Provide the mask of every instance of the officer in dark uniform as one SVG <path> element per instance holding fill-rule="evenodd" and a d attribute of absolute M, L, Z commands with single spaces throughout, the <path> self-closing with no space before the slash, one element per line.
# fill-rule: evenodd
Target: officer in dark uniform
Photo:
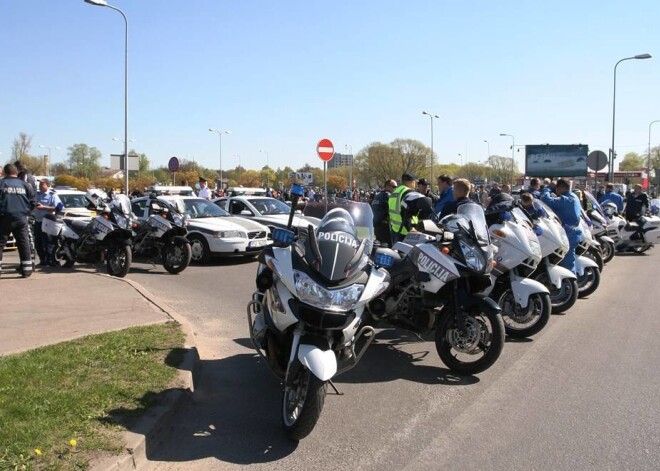
<path fill-rule="evenodd" d="M 383 189 L 375 196 L 372 205 L 372 209 L 374 216 L 373 222 L 376 239 L 383 244 L 390 246 L 392 245 L 390 230 L 388 201 L 392 191 L 397 187 L 396 181 L 390 179 L 383 184 Z"/>
<path fill-rule="evenodd" d="M 17 244 L 21 263 L 19 270 L 23 277 L 31 276 L 33 269 L 33 263 L 31 257 L 30 241 L 28 230 L 28 216 L 35 207 L 35 194 L 33 188 L 18 177 L 18 170 L 14 164 L 6 164 L 3 169 L 5 177 L 0 182 L 0 273 L 2 269 L 2 254 L 10 234 L 13 234 Z"/>

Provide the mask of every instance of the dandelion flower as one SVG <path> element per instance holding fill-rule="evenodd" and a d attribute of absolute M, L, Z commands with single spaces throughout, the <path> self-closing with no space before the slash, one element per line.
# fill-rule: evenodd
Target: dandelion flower
<path fill-rule="evenodd" d="M 37 448 L 37 449 L 34 450 L 35 454 L 38 456 L 42 455 L 42 454 L 41 450 Z"/>
<path fill-rule="evenodd" d="M 77 445 L 77 441 L 75 439 L 71 439 L 69 442 L 69 443 L 71 447 L 75 447 Z"/>

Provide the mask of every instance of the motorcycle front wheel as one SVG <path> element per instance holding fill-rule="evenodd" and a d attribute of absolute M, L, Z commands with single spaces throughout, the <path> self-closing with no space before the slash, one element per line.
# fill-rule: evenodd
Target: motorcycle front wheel
<path fill-rule="evenodd" d="M 106 264 L 108 273 L 113 276 L 120 277 L 125 277 L 129 271 L 132 259 L 132 252 L 130 246 L 120 245 L 115 245 L 108 248 L 106 256 Z"/>
<path fill-rule="evenodd" d="M 307 368 L 301 367 L 291 386 L 285 385 L 283 396 L 282 413 L 283 427 L 288 437 L 292 440 L 299 441 L 311 433 L 319 418 L 324 405 L 327 383 L 318 379 Z"/>
<path fill-rule="evenodd" d="M 599 248 L 595 247 L 590 247 L 583 255 L 597 263 L 599 271 L 602 272 L 604 267 L 604 261 L 603 257 Z"/>
<path fill-rule="evenodd" d="M 443 363 L 451 370 L 459 374 L 472 375 L 480 373 L 492 366 L 499 357 L 504 346 L 505 330 L 502 316 L 498 313 L 475 311 L 465 314 L 465 329 L 460 328 L 458 314 L 454 312 L 453 306 L 449 305 L 441 312 L 436 330 L 435 343 L 438 354 Z"/>
<path fill-rule="evenodd" d="M 190 242 L 176 241 L 174 242 L 170 242 L 162 249 L 162 260 L 163 266 L 170 274 L 178 274 L 188 267 L 191 260 L 192 252 Z"/>
<path fill-rule="evenodd" d="M 496 300 L 498 304 L 502 309 L 501 313 L 505 328 L 506 334 L 513 338 L 517 339 L 530 337 L 542 330 L 549 320 L 551 312 L 551 305 L 549 293 L 535 293 L 529 296 L 528 303 L 525 309 L 516 302 L 513 293 L 510 287 L 508 287 L 500 292 Z"/>
<path fill-rule="evenodd" d="M 572 307 L 578 299 L 578 292 L 579 290 L 577 280 L 573 278 L 568 278 L 562 279 L 561 287 L 559 289 L 550 282 L 547 274 L 544 272 L 535 277 L 536 281 L 541 283 L 548 288 L 551 306 L 551 313 L 556 314 L 563 313 Z"/>
<path fill-rule="evenodd" d="M 585 268 L 582 276 L 578 276 L 577 280 L 579 289 L 578 293 L 578 297 L 581 298 L 588 296 L 595 292 L 599 285 L 601 276 L 600 272 L 597 268 L 593 267 Z"/>
<path fill-rule="evenodd" d="M 614 243 L 610 243 L 605 241 L 599 240 L 600 245 L 601 243 L 602 254 L 602 258 L 604 263 L 608 263 L 611 261 L 614 256 L 615 252 L 615 248 Z"/>

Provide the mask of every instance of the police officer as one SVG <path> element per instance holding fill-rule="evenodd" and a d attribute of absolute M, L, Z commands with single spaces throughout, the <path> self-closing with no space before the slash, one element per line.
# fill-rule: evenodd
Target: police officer
<path fill-rule="evenodd" d="M 417 191 L 423 195 L 431 199 L 432 205 L 436 206 L 435 205 L 439 197 L 435 193 L 431 191 L 430 186 L 430 182 L 424 178 L 420 178 L 417 183 Z"/>
<path fill-rule="evenodd" d="M 39 190 L 37 194 L 35 210 L 33 214 L 34 218 L 33 231 L 36 249 L 39 258 L 39 262 L 38 266 L 48 266 L 57 267 L 60 265 L 55 261 L 54 252 L 54 247 L 51 235 L 42 232 L 42 226 L 43 218 L 48 214 L 59 212 L 63 209 L 63 205 L 57 194 L 50 189 L 50 182 L 45 178 L 39 181 Z"/>
<path fill-rule="evenodd" d="M 408 232 L 414 230 L 414 226 L 422 219 L 426 219 L 432 217 L 434 213 L 430 198 L 426 197 L 420 193 L 414 190 L 416 181 L 415 177 L 408 173 L 402 174 L 402 184 L 395 189 L 388 200 L 390 224 L 392 243 L 403 240 Z"/>
<path fill-rule="evenodd" d="M 562 179 L 558 179 L 554 188 L 557 197 L 551 196 L 552 184 L 543 188 L 540 199 L 553 209 L 561 221 L 569 239 L 569 250 L 560 265 L 576 273 L 575 266 L 575 249 L 583 237 L 582 233 L 579 226 L 581 211 L 581 206 L 577 195 L 570 191 L 570 186 L 567 180 Z"/>
<path fill-rule="evenodd" d="M 614 185 L 610 183 L 606 183 L 605 192 L 602 196 L 598 198 L 598 201 L 601 205 L 606 202 L 609 201 L 615 204 L 618 212 L 622 212 L 624 208 L 624 201 L 623 197 L 614 191 Z"/>
<path fill-rule="evenodd" d="M 28 229 L 28 216 L 34 207 L 35 195 L 31 186 L 18 178 L 18 170 L 14 164 L 6 164 L 3 169 L 5 177 L 0 182 L 0 273 L 2 268 L 2 254 L 10 234 L 13 234 L 17 244 L 21 263 L 19 270 L 23 277 L 31 276 L 33 270 Z"/>
<path fill-rule="evenodd" d="M 372 209 L 374 216 L 373 222 L 376 239 L 383 244 L 392 245 L 390 230 L 388 201 L 391 194 L 397 186 L 396 180 L 387 180 L 383 186 L 383 188 L 374 198 L 372 205 Z"/>

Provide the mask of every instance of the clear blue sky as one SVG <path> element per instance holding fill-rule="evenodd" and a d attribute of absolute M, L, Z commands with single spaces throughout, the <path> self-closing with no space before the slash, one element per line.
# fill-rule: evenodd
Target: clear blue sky
<path fill-rule="evenodd" d="M 272 167 L 319 165 L 314 149 L 319 138 L 329 137 L 341 153 L 349 144 L 355 153 L 370 142 L 412 137 L 430 145 L 430 124 L 422 109 L 442 116 L 435 123 L 435 150 L 441 162 L 458 161 L 459 152 L 472 161 L 486 159 L 488 139 L 492 154 L 509 155 L 510 138 L 499 137 L 499 133 L 514 134 L 517 144 L 553 143 L 558 144 L 584 143 L 607 152 L 611 136 L 613 67 L 619 58 L 650 52 L 654 59 L 622 62 L 617 71 L 617 150 L 621 159 L 627 151 L 645 152 L 650 121 L 660 118 L 660 1 L 532 1 L 366 0 L 362 1 L 168 0 L 114 0 L 114 5 L 124 10 L 129 20 L 129 136 L 136 151 L 145 152 L 155 165 L 164 165 L 170 156 L 188 157 L 208 167 L 218 168 L 218 136 L 206 130 L 211 127 L 233 131 L 223 138 L 223 169 L 236 167 L 239 154 L 244 167 L 264 166 L 266 149 Z M 7 161 L 13 140 L 21 131 L 33 136 L 34 152 L 39 144 L 63 147 L 53 153 L 53 161 L 64 160 L 67 146 L 83 142 L 100 149 L 108 166 L 110 153 L 120 153 L 123 144 L 110 139 L 123 136 L 123 20 L 117 12 L 75 0 L 0 0 L 0 161 Z M 654 145 L 660 144 L 660 125 L 655 125 Z"/>

